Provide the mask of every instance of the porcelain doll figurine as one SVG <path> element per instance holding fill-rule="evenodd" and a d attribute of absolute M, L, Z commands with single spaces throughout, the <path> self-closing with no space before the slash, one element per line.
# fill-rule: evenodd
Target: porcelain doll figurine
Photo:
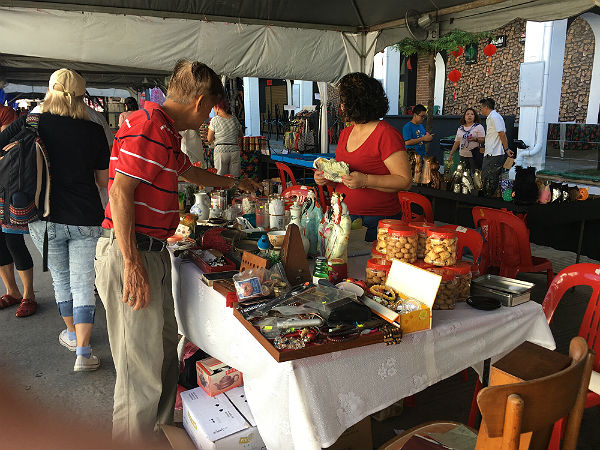
<path fill-rule="evenodd" d="M 331 199 L 331 207 L 323 219 L 319 228 L 319 234 L 321 238 L 321 254 L 329 260 L 336 258 L 341 258 L 343 262 L 347 262 L 347 252 L 348 244 L 351 228 L 351 219 L 347 207 L 343 201 L 343 196 L 334 192 Z"/>

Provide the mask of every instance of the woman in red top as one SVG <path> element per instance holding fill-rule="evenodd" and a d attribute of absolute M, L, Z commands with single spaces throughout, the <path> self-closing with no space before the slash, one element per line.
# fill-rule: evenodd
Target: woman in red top
<path fill-rule="evenodd" d="M 364 73 L 352 73 L 343 77 L 339 83 L 340 107 L 345 121 L 352 123 L 341 132 L 336 151 L 336 160 L 348 163 L 350 168 L 350 174 L 342 177 L 342 182 L 335 185 L 335 191 L 345 194 L 345 201 L 353 220 L 360 217 L 367 228 L 366 241 L 375 240 L 378 221 L 384 218 L 400 218 L 401 206 L 396 192 L 410 188 L 412 180 L 409 161 L 405 149 L 402 134 L 387 122 L 381 119 L 389 109 L 388 100 L 380 82 Z M 316 183 L 320 185 L 331 183 L 323 177 L 323 172 L 316 171 L 314 177 Z"/>

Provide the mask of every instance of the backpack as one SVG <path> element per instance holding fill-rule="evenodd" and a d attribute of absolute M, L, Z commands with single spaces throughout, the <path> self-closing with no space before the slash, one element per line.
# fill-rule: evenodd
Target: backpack
<path fill-rule="evenodd" d="M 15 225 L 25 225 L 50 215 L 50 178 L 48 154 L 38 132 L 39 114 L 29 114 L 26 118 L 23 127 L 0 152 L 0 223 Z"/>

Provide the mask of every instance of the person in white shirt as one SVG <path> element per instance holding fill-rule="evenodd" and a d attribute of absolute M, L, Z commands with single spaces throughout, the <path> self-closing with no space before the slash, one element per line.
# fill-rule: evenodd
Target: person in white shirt
<path fill-rule="evenodd" d="M 478 138 L 479 143 L 485 143 L 485 150 L 482 168 L 482 172 L 486 172 L 487 165 L 499 168 L 503 165 L 507 155 L 511 157 L 514 156 L 514 152 L 508 148 L 508 143 L 506 135 L 506 127 L 503 118 L 495 109 L 495 101 L 491 98 L 484 98 L 480 100 L 480 110 L 482 115 L 487 116 L 486 123 L 486 132 L 485 137 Z"/>

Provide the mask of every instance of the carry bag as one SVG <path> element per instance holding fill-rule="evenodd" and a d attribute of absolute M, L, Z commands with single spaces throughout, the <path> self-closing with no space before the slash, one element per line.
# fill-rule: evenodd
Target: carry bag
<path fill-rule="evenodd" d="M 13 137 L 8 145 L 3 148 L 0 154 L 0 221 L 5 224 L 18 225 L 25 225 L 50 215 L 50 177 L 48 157 L 45 147 L 38 134 L 39 114 L 29 114 L 20 132 Z"/>

